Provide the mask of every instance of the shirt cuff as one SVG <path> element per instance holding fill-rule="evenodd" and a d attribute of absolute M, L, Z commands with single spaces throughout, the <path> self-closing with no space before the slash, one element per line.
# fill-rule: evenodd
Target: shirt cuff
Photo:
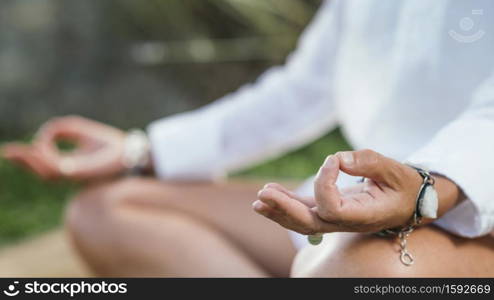
<path fill-rule="evenodd" d="M 483 172 L 480 168 L 478 158 L 473 157 L 465 158 L 466 153 L 459 149 L 459 153 L 444 150 L 452 147 L 439 147 L 435 142 L 412 155 L 407 161 L 409 163 L 422 166 L 432 172 L 445 177 L 454 182 L 465 194 L 467 198 L 436 221 L 435 224 L 451 233 L 464 237 L 473 238 L 485 235 L 491 233 L 494 227 L 494 217 L 493 206 L 490 201 L 494 201 L 494 196 L 488 192 L 492 189 L 486 185 L 492 184 L 485 180 Z M 457 144 L 457 148 L 462 148 Z M 484 156 L 480 152 L 479 156 Z"/>
<path fill-rule="evenodd" d="M 491 227 L 482 217 L 481 219 L 480 208 L 469 197 L 455 207 L 446 213 L 439 219 L 433 222 L 438 226 L 450 232 L 460 236 L 471 238 L 477 237 L 489 233 Z M 407 160 L 407 163 L 420 166 L 432 172 L 445 177 L 452 181 L 461 188 L 461 179 L 458 179 L 454 171 L 437 161 L 428 160 L 419 153 Z"/>
<path fill-rule="evenodd" d="M 195 111 L 181 114 L 153 122 L 147 127 L 151 145 L 151 153 L 156 173 L 161 179 L 182 180 L 192 180 L 209 181 L 221 178 L 225 176 L 223 169 L 220 164 L 221 160 L 217 158 L 221 152 L 221 134 L 219 118 L 208 118 L 204 115 Z"/>

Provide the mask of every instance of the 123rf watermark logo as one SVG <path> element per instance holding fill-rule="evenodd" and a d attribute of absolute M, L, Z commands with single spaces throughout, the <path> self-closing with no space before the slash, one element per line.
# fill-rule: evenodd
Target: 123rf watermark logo
<path fill-rule="evenodd" d="M 83 281 L 77 282 L 44 282 L 32 281 L 21 284 L 17 281 L 15 281 L 8 285 L 6 289 L 3 290 L 4 295 L 11 297 L 22 295 L 50 294 L 57 295 L 67 295 L 71 297 L 82 294 L 86 295 L 91 294 L 127 294 L 127 283 L 107 283 L 106 281 L 96 282 L 87 282 Z"/>

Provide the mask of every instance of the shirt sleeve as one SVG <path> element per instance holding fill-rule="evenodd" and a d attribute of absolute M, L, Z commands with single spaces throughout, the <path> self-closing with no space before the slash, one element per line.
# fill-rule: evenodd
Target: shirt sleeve
<path fill-rule="evenodd" d="M 336 115 L 333 102 L 331 98 L 332 73 L 338 42 L 340 29 L 337 10 L 337 1 L 330 1 L 323 4 L 314 20 L 301 37 L 298 49 L 290 56 L 286 65 L 270 69 L 254 83 L 197 110 L 180 114 L 153 122 L 148 128 L 155 169 L 159 177 L 166 179 L 209 180 L 220 178 L 231 172 L 279 155 L 309 142 L 319 137 L 336 125 Z"/>
<path fill-rule="evenodd" d="M 491 78 L 487 79 L 476 91 L 468 108 L 455 120 L 440 130 L 430 143 L 410 157 L 408 161 L 412 163 L 422 165 L 435 172 L 445 176 L 456 183 L 463 191 L 468 198 L 436 221 L 437 225 L 455 234 L 465 237 L 473 238 L 488 234 L 494 231 L 494 185 L 491 180 L 494 172 L 494 73 Z"/>

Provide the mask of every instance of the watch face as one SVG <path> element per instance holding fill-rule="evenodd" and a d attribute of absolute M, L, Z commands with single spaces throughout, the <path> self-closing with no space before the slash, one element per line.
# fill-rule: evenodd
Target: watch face
<path fill-rule="evenodd" d="M 423 198 L 421 202 L 420 213 L 422 217 L 435 219 L 436 217 L 437 219 L 438 201 L 438 196 L 434 186 L 430 185 L 428 186 L 427 186 L 423 196 Z"/>

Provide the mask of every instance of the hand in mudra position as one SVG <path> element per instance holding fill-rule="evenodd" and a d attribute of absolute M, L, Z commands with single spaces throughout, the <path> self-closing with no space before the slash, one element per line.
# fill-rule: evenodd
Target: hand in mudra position
<path fill-rule="evenodd" d="M 125 133 L 118 129 L 86 118 L 75 116 L 68 116 L 55 118 L 47 122 L 40 128 L 31 144 L 9 143 L 1 149 L 2 156 L 6 159 L 18 163 L 44 179 L 55 179 L 62 178 L 72 180 L 90 180 L 110 177 L 123 172 L 124 168 L 122 161 Z M 73 152 L 63 153 L 56 147 L 59 140 L 66 140 L 74 143 L 76 148 Z"/>
<path fill-rule="evenodd" d="M 258 194 L 259 200 L 255 201 L 253 205 L 255 211 L 289 229 L 304 234 L 310 234 L 334 232 L 376 232 L 383 229 L 392 228 L 406 225 L 410 220 L 415 209 L 417 195 L 422 182 L 421 176 L 412 168 L 370 150 L 343 152 L 328 156 L 318 173 L 314 185 L 315 198 L 304 198 L 299 196 L 276 183 L 267 184 Z M 337 177 L 340 171 L 352 175 L 368 178 L 365 181 L 344 189 L 339 189 L 336 184 Z"/>

